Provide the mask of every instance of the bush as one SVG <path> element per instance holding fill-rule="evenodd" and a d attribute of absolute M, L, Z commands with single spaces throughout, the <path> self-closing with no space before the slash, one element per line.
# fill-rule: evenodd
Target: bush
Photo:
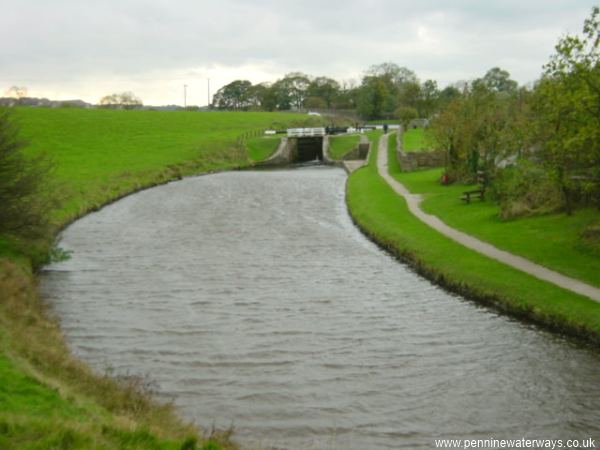
<path fill-rule="evenodd" d="M 19 129 L 11 115 L 7 110 L 0 110 L 0 235 L 21 238 L 40 238 L 48 235 L 50 228 L 49 219 L 50 211 L 55 205 L 47 183 L 51 165 L 44 155 L 28 156 L 25 151 L 27 143 L 19 137 Z"/>
<path fill-rule="evenodd" d="M 500 216 L 504 219 L 510 219 L 515 217 L 554 212 L 564 207 L 564 196 L 550 173 L 539 166 L 523 160 L 512 166 L 498 172 L 494 180 L 491 190 L 492 195 L 498 202 L 500 206 Z"/>

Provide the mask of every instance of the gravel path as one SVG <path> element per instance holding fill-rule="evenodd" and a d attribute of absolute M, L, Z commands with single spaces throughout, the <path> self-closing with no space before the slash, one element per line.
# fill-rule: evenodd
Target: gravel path
<path fill-rule="evenodd" d="M 388 172 L 388 153 L 387 148 L 388 135 L 384 135 L 379 139 L 377 162 L 378 172 L 391 187 L 397 193 L 405 198 L 410 212 L 429 226 L 466 247 L 527 273 L 535 277 L 576 293 L 588 297 L 596 302 L 600 302 L 600 289 L 537 264 L 527 259 L 499 249 L 488 243 L 448 226 L 436 216 L 426 213 L 420 208 L 421 195 L 410 193 L 405 186 L 393 178 Z"/>

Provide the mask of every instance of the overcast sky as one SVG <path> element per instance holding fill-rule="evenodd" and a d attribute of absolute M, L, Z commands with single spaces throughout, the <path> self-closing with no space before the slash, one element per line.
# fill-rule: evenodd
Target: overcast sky
<path fill-rule="evenodd" d="M 519 83 L 531 82 L 538 78 L 559 37 L 567 33 L 580 33 L 583 22 L 597 2 L 590 0 L 381 0 L 210 0 L 19 0 L 3 6 L 0 20 L 0 96 L 12 85 L 27 86 L 30 95 L 55 99 L 79 98 L 95 103 L 103 95 L 118 91 L 133 91 L 147 104 L 183 104 L 183 84 L 188 84 L 188 104 L 207 104 L 207 79 L 210 78 L 211 93 L 234 79 L 247 79 L 253 82 L 274 81 L 290 71 L 301 71 L 314 76 L 327 75 L 340 81 L 359 80 L 364 70 L 373 64 L 389 61 L 414 70 L 421 80 L 433 78 L 441 85 L 482 76 L 490 67 L 499 66 L 509 71 Z"/>

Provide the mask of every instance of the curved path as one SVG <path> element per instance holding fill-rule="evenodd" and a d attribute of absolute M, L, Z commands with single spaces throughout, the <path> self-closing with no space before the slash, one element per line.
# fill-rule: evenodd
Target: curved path
<path fill-rule="evenodd" d="M 382 135 L 379 141 L 377 160 L 377 166 L 380 176 L 391 186 L 394 191 L 404 197 L 412 214 L 437 231 L 470 249 L 527 273 L 535 277 L 576 293 L 588 297 L 596 302 L 600 302 L 600 289 L 537 264 L 527 259 L 499 249 L 492 245 L 451 227 L 441 221 L 438 217 L 424 212 L 419 206 L 422 199 L 420 195 L 410 193 L 406 187 L 391 176 L 388 170 L 388 135 Z"/>

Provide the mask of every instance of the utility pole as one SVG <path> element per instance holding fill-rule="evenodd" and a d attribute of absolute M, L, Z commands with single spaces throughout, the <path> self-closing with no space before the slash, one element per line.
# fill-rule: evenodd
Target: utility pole
<path fill-rule="evenodd" d="M 207 78 L 207 105 L 210 110 L 210 78 Z"/>
<path fill-rule="evenodd" d="M 184 108 L 186 108 L 187 104 L 187 85 L 185 84 L 183 85 L 184 89 Z"/>

